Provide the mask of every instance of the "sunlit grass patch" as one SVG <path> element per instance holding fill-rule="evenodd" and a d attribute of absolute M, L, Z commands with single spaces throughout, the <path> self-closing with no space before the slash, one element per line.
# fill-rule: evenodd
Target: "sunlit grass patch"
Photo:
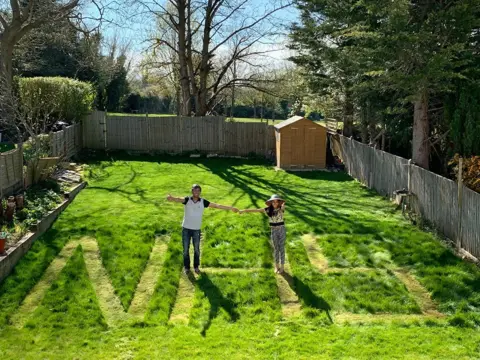
<path fill-rule="evenodd" d="M 337 312 L 342 311 L 357 313 L 389 313 L 402 314 L 421 313 L 419 306 L 408 292 L 404 285 L 392 274 L 382 271 L 376 270 L 361 272 L 355 271 L 354 269 L 336 273 L 328 273 L 323 275 L 312 273 L 311 277 L 303 280 L 311 289 L 314 295 L 322 299 L 331 306 L 332 310 Z"/>
<path fill-rule="evenodd" d="M 268 241 L 270 234 L 262 214 L 255 214 L 252 216 L 243 215 L 237 217 L 235 222 L 230 221 L 221 223 L 215 223 L 215 226 L 207 225 L 204 235 L 203 243 L 202 266 L 207 267 L 255 268 L 265 267 L 270 269 L 272 265 L 272 260 L 271 249 Z"/>
<path fill-rule="evenodd" d="M 381 244 L 384 240 L 379 236 L 374 234 L 368 235 L 343 235 L 333 234 L 318 237 L 317 241 L 322 250 L 323 254 L 328 257 L 328 262 L 330 267 L 367 267 L 378 268 L 387 267 L 392 265 L 391 253 Z"/>

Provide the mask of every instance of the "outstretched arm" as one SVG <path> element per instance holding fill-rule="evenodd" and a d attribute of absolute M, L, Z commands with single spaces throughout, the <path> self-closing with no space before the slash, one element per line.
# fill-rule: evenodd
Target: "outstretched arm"
<path fill-rule="evenodd" d="M 173 197 L 173 196 L 169 194 L 167 197 L 167 201 L 179 203 L 184 203 L 185 199 L 184 197 Z"/>
<path fill-rule="evenodd" d="M 241 210 L 240 213 L 265 213 L 265 209 L 244 209 L 246 210 Z"/>
<path fill-rule="evenodd" d="M 209 203 L 209 207 L 212 208 L 236 212 L 240 211 L 237 208 L 229 206 L 226 206 L 218 204 L 213 203 Z"/>

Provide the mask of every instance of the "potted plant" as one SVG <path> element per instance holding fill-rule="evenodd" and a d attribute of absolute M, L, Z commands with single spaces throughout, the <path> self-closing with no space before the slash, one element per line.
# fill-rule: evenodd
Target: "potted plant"
<path fill-rule="evenodd" d="M 5 256 L 6 254 L 5 248 L 7 237 L 8 239 L 8 233 L 5 231 L 1 231 L 0 234 L 0 256 Z"/>

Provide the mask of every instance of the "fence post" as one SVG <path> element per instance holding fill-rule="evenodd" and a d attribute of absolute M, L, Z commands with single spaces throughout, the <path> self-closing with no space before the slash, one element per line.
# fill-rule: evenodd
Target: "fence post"
<path fill-rule="evenodd" d="M 463 159 L 461 156 L 459 159 L 458 181 L 458 223 L 457 234 L 456 245 L 458 249 L 462 248 L 462 214 L 462 207 L 463 185 Z"/>
<path fill-rule="evenodd" d="M 63 157 L 67 158 L 67 140 L 66 127 L 64 124 L 62 127 L 62 133 L 63 153 Z"/>
<path fill-rule="evenodd" d="M 375 168 L 376 162 L 375 164 L 376 155 L 375 157 L 376 148 L 371 148 L 371 170 L 369 174 L 369 188 L 372 189 L 374 188 L 374 175 L 376 170 Z"/>
<path fill-rule="evenodd" d="M 412 166 L 411 168 L 412 161 L 410 158 L 408 161 L 407 180 L 407 189 L 409 194 L 410 194 L 412 190 L 411 187 L 411 174 Z"/>

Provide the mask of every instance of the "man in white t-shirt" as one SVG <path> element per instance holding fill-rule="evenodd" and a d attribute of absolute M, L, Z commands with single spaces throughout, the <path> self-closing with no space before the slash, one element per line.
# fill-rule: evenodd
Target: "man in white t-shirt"
<path fill-rule="evenodd" d="M 182 227 L 183 227 L 182 234 L 184 269 L 185 273 L 190 272 L 190 261 L 189 250 L 191 240 L 193 240 L 194 252 L 194 270 L 198 275 L 200 272 L 199 268 L 200 262 L 200 241 L 202 220 L 204 209 L 208 207 L 213 208 L 238 212 L 237 208 L 212 203 L 207 200 L 200 197 L 201 193 L 201 186 L 195 183 L 192 187 L 192 196 L 183 197 L 174 197 L 170 195 L 167 196 L 167 200 L 173 202 L 182 203 L 184 206 L 184 215 Z"/>

